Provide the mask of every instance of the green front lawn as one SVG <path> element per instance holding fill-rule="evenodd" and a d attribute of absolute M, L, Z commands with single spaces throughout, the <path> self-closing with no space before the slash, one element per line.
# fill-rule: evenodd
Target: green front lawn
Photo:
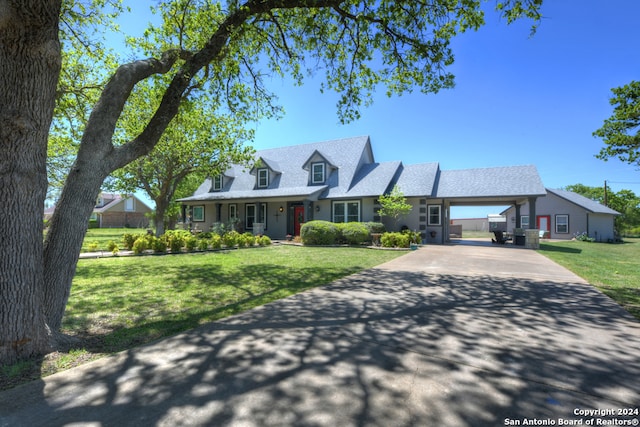
<path fill-rule="evenodd" d="M 288 245 L 212 252 L 188 253 L 176 255 L 83 259 L 79 261 L 63 323 L 63 332 L 84 339 L 79 348 L 68 353 L 54 353 L 39 361 L 22 363 L 0 369 L 0 389 L 66 369 L 109 353 L 120 351 L 192 328 L 315 287 L 324 285 L 340 278 L 383 263 L 406 253 L 402 251 L 387 251 L 349 247 L 305 247 Z"/>
<path fill-rule="evenodd" d="M 539 252 L 583 278 L 609 296 L 640 320 L 640 239 L 625 238 L 625 243 L 617 244 L 594 243 L 578 241 L 548 242 L 542 242 Z"/>

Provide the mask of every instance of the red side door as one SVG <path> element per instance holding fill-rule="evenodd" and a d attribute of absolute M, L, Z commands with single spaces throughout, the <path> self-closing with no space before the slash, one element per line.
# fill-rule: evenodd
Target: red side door
<path fill-rule="evenodd" d="M 536 229 L 541 230 L 549 232 L 550 230 L 550 218 L 549 214 L 544 216 L 537 216 L 536 223 Z"/>

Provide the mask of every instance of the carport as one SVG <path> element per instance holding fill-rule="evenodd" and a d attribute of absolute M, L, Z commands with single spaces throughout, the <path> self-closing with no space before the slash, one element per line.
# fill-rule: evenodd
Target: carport
<path fill-rule="evenodd" d="M 449 171 L 440 171 L 436 188 L 435 197 L 441 200 L 444 213 L 444 219 L 440 243 L 451 243 L 449 226 L 451 221 L 450 210 L 452 206 L 515 206 L 516 218 L 515 228 L 522 228 L 521 215 L 529 215 L 529 218 L 536 218 L 536 199 L 546 195 L 546 190 L 535 166 L 531 165 L 503 167 L 470 169 Z M 528 202 L 529 208 L 527 212 L 521 212 L 521 207 Z M 529 229 L 535 228 L 535 221 L 529 221 Z"/>

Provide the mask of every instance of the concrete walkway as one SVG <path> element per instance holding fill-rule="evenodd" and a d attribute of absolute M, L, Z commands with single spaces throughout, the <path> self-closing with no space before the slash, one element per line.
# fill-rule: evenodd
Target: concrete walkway
<path fill-rule="evenodd" d="M 583 280 L 533 251 L 510 246 L 449 245 L 424 247 L 390 262 L 334 283 L 159 342 L 69 370 L 0 394 L 0 426 L 295 426 L 483 426 L 526 425 L 525 419 L 562 425 L 563 420 L 597 424 L 617 419 L 631 423 L 639 417 L 618 416 L 617 410 L 640 408 L 640 323 Z"/>

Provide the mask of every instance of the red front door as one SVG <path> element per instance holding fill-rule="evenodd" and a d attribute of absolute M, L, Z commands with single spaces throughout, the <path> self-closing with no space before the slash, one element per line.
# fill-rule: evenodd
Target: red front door
<path fill-rule="evenodd" d="M 294 233 L 295 237 L 300 235 L 300 230 L 301 226 L 304 222 L 304 206 L 295 206 L 294 209 Z"/>

